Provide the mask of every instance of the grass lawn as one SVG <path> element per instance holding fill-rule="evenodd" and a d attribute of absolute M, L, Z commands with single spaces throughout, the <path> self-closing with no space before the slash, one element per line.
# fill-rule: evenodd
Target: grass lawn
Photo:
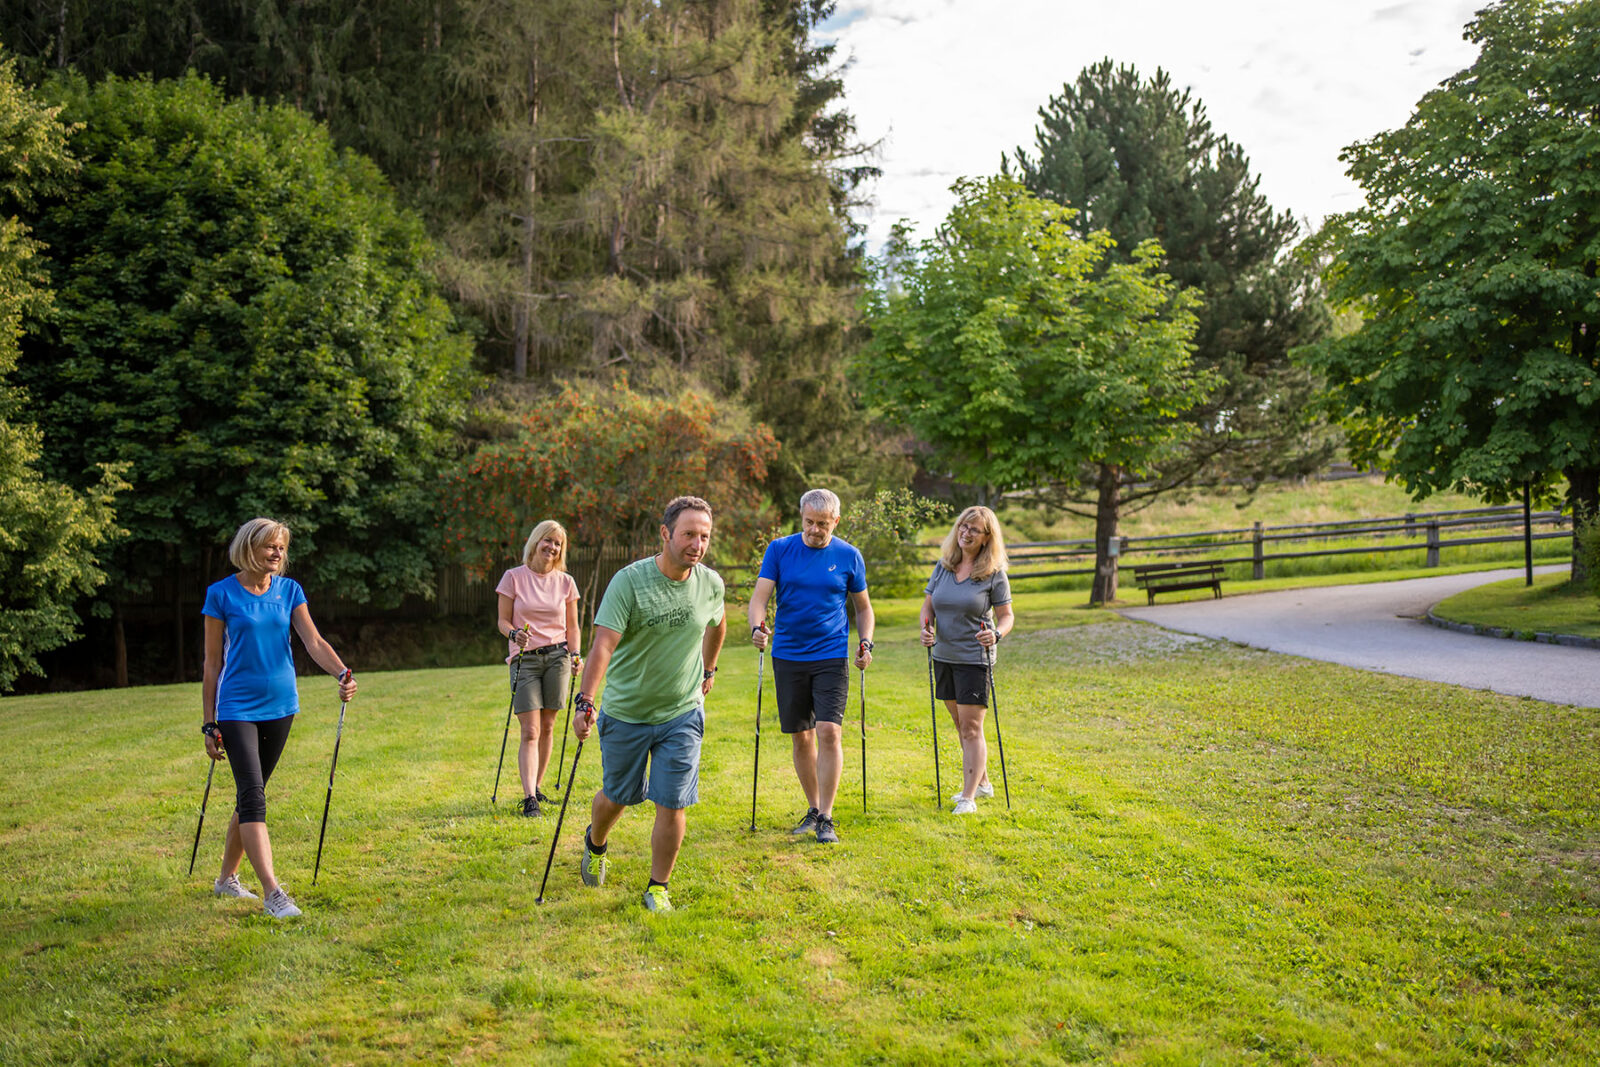
<path fill-rule="evenodd" d="M 749 832 L 755 657 L 745 645 L 728 649 L 709 706 L 700 795 L 673 887 L 677 913 L 651 917 L 637 903 L 647 875 L 648 808 L 629 813 L 612 836 L 610 885 L 586 890 L 575 874 L 586 799 L 598 780 L 598 746 L 586 748 L 544 907 L 533 904 L 555 819 L 525 820 L 488 804 L 507 693 L 499 667 L 368 674 L 347 721 L 320 884 L 309 883 L 338 706 L 330 680 L 314 680 L 269 797 L 279 874 L 308 914 L 285 924 L 209 893 L 231 795 L 231 776 L 219 770 L 195 877 L 184 877 L 204 775 L 196 685 L 0 700 L 0 1063 L 1016 1063 L 1591 1064 L 1600 1058 L 1600 814 L 1592 776 L 1600 713 L 1303 661 L 1185 637 L 1078 608 L 1078 593 L 1023 594 L 997 677 L 1013 808 L 998 798 L 959 820 L 933 795 L 925 653 L 914 641 L 915 603 L 885 602 L 868 696 L 869 809 L 862 814 L 859 723 L 849 721 L 837 847 L 787 835 L 802 806 L 768 691 L 757 833 Z M 947 720 L 939 731 L 946 794 L 960 773 Z"/>
<path fill-rule="evenodd" d="M 1433 611 L 1438 617 L 1452 621 L 1495 627 L 1528 634 L 1539 632 L 1575 635 L 1600 638 L 1600 599 L 1589 589 L 1573 584 L 1568 573 L 1536 575 L 1530 588 L 1522 577 L 1484 585 L 1455 595 L 1440 603 Z"/>

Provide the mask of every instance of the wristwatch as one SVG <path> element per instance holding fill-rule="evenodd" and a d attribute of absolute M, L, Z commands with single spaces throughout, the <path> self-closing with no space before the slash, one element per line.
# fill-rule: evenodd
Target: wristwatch
<path fill-rule="evenodd" d="M 216 736 L 220 737 L 220 728 L 213 720 L 207 722 L 203 722 L 200 728 L 201 733 L 206 736 Z"/>
<path fill-rule="evenodd" d="M 871 652 L 875 647 L 874 643 L 870 640 L 866 639 L 862 639 L 859 644 L 860 649 Z"/>
<path fill-rule="evenodd" d="M 716 666 L 708 669 L 703 669 L 703 680 L 710 680 L 717 672 Z"/>

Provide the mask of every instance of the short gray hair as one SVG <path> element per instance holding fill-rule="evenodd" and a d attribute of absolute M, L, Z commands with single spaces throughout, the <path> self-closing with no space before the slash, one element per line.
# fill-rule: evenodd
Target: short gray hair
<path fill-rule="evenodd" d="M 841 514 L 840 507 L 840 501 L 837 495 L 829 490 L 821 488 L 814 488 L 803 494 L 799 502 L 799 506 L 802 511 L 809 509 L 822 512 L 828 515 L 837 517 Z"/>

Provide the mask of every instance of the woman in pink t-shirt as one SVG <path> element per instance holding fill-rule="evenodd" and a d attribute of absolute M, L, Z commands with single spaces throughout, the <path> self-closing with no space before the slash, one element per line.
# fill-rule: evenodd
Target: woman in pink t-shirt
<path fill-rule="evenodd" d="M 578 602 L 580 596 L 574 579 L 564 570 L 568 532 L 555 520 L 544 520 L 535 526 L 525 545 L 522 565 L 507 571 L 498 584 L 498 630 L 509 638 L 507 660 L 515 688 L 513 704 L 520 726 L 518 768 L 525 796 L 522 814 L 536 817 L 547 798 L 540 788 L 551 756 L 554 722 L 565 700 L 569 681 L 581 668 Z"/>

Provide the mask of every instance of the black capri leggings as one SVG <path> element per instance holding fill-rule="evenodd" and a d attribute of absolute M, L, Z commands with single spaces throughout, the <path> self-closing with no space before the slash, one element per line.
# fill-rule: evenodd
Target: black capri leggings
<path fill-rule="evenodd" d="M 236 811 L 239 823 L 264 823 L 266 811 L 265 787 L 283 751 L 294 719 L 292 715 L 277 719 L 262 721 L 219 720 L 217 724 L 222 734 L 224 748 L 236 782 Z"/>

